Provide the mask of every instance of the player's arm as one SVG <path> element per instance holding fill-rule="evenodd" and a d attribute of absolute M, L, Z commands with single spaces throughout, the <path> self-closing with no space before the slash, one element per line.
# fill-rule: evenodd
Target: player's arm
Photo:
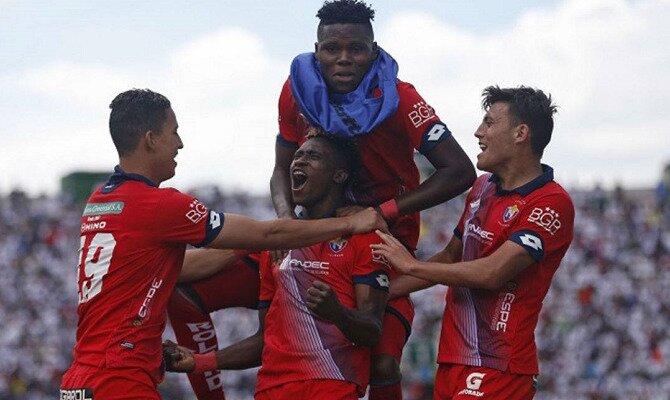
<path fill-rule="evenodd" d="M 396 238 L 385 233 L 378 232 L 384 243 L 371 245 L 374 253 L 385 257 L 395 268 L 404 273 L 418 278 L 438 284 L 494 290 L 501 287 L 525 268 L 532 265 L 535 261 L 524 247 L 512 241 L 508 240 L 490 255 L 476 260 L 447 264 L 436 262 L 422 262 L 415 259 Z"/>
<path fill-rule="evenodd" d="M 383 316 L 388 296 L 386 291 L 378 289 L 366 284 L 355 284 L 355 292 L 357 304 L 356 309 L 350 309 L 342 304 L 332 288 L 324 282 L 315 281 L 312 286 L 308 289 L 306 302 L 311 311 L 321 318 L 335 324 L 350 341 L 359 346 L 375 346 L 379 340 L 381 335 Z"/>
<path fill-rule="evenodd" d="M 235 264 L 240 259 L 234 250 L 226 249 L 193 249 L 186 251 L 181 272 L 178 278 L 178 282 L 191 282 L 209 277 Z"/>
<path fill-rule="evenodd" d="M 399 215 L 408 214 L 426 209 L 446 201 L 462 193 L 471 187 L 476 177 L 474 166 L 467 155 L 451 134 L 424 155 L 436 170 L 431 176 L 427 179 L 415 190 L 404 193 L 396 198 L 397 206 Z"/>
<path fill-rule="evenodd" d="M 231 214 L 225 214 L 223 225 L 217 235 L 207 246 L 214 248 L 229 248 L 255 250 L 274 249 L 287 249 L 304 247 L 337 237 L 368 232 L 377 228 L 386 229 L 386 224 L 374 209 L 368 208 L 362 212 L 352 216 L 314 220 L 304 220 L 282 219 L 263 221 L 258 221 L 241 215 Z"/>
<path fill-rule="evenodd" d="M 432 281 L 409 275 L 403 275 L 393 280 L 392 279 L 389 294 L 390 299 L 404 296 L 414 292 L 422 290 L 433 286 L 438 283 Z M 430 263 L 453 264 L 461 260 L 462 254 L 462 242 L 457 236 L 453 236 L 445 248 L 428 259 L 427 262 Z"/>
<path fill-rule="evenodd" d="M 279 138 L 275 146 L 275 163 L 270 182 L 271 196 L 276 213 L 279 218 L 295 218 L 295 206 L 292 200 L 290 178 L 289 173 L 290 165 L 293 159 L 296 148 L 287 144 L 280 143 Z"/>
<path fill-rule="evenodd" d="M 203 354 L 195 354 L 186 348 L 179 346 L 172 342 L 168 341 L 163 344 L 163 348 L 164 358 L 166 362 L 166 370 L 174 372 L 199 373 L 215 370 L 237 370 L 258 367 L 261 363 L 263 344 L 263 337 L 265 317 L 267 313 L 268 308 L 263 308 L 258 310 L 259 324 L 258 331 L 253 335 L 238 342 L 219 350 Z"/>

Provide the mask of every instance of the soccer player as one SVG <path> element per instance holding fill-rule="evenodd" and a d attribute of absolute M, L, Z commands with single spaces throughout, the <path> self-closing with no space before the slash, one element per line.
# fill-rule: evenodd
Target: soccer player
<path fill-rule="evenodd" d="M 524 87 L 502 89 L 491 86 L 484 90 L 483 108 L 487 112 L 475 134 L 482 152 L 477 156 L 477 168 L 490 172 L 478 178 L 468 196 L 463 214 L 447 247 L 426 262 L 419 262 L 392 236 L 379 232 L 385 244 L 373 245 L 375 254 L 386 257 L 392 265 L 406 275 L 393 282 L 392 293 L 405 294 L 435 284 L 448 285 L 438 357 L 439 366 L 435 380 L 435 399 L 529 399 L 534 397 L 534 376 L 539 373 L 534 333 L 540 310 L 552 278 L 573 238 L 574 207 L 568 194 L 553 178 L 553 169 L 541 162 L 543 152 L 551 137 L 556 107 L 542 91 Z"/>
<path fill-rule="evenodd" d="M 259 290 L 259 254 L 236 250 L 199 249 L 187 251 L 177 285 L 168 302 L 168 316 L 178 344 L 199 353 L 205 353 L 218 349 L 218 338 L 210 313 L 224 309 L 238 307 L 257 309 Z M 219 371 L 204 371 L 206 372 L 187 374 L 192 388 L 198 400 L 225 400 L 222 378 Z"/>
<path fill-rule="evenodd" d="M 186 244 L 219 248 L 294 248 L 349 234 L 366 232 L 376 225 L 385 225 L 371 208 L 361 216 L 315 221 L 278 220 L 261 222 L 239 215 L 225 214 L 210 210 L 195 198 L 169 188 L 159 188 L 160 183 L 174 176 L 176 167 L 175 157 L 183 145 L 179 134 L 176 117 L 167 98 L 152 91 L 135 89 L 120 94 L 111 102 L 110 133 L 121 160 L 106 184 L 94 192 L 85 207 L 81 221 L 81 242 L 78 275 L 79 296 L 77 338 L 72 366 L 64 375 L 61 386 L 61 398 L 159 399 L 156 384 L 162 379 L 161 356 L 161 335 L 165 325 L 166 303 L 174 288 L 184 257 Z"/>
<path fill-rule="evenodd" d="M 365 393 L 370 367 L 370 347 L 379 341 L 387 293 L 389 268 L 382 258 L 372 256 L 370 244 L 382 242 L 373 232 L 362 235 L 347 236 L 291 251 L 283 261 L 274 263 L 268 251 L 261 256 L 261 289 L 259 307 L 260 330 L 253 336 L 214 353 L 194 355 L 185 349 L 178 350 L 168 344 L 166 348 L 183 357 L 172 368 L 179 371 L 205 371 L 213 365 L 220 369 L 237 369 L 255 366 L 262 360 L 256 391 L 256 399 L 270 400 L 293 399 L 356 399 Z M 346 204 L 345 189 L 351 184 L 356 165 L 347 140 L 320 135 L 309 139 L 296 151 L 291 167 L 292 194 L 295 202 L 303 206 L 301 218 L 312 219 L 324 218 Z"/>
<path fill-rule="evenodd" d="M 279 100 L 279 131 L 275 147 L 275 165 L 271 181 L 271 190 L 276 211 L 280 218 L 294 218 L 294 203 L 291 197 L 289 167 L 295 151 L 304 142 L 306 133 L 315 127 L 336 136 L 356 137 L 362 160 L 359 182 L 348 195 L 352 196 L 357 204 L 376 207 L 390 225 L 391 231 L 411 252 L 416 249 L 419 233 L 419 212 L 456 196 L 471 186 L 476 176 L 472 163 L 430 105 L 420 96 L 412 85 L 397 79 L 398 67 L 394 59 L 375 43 L 371 22 L 375 12 L 361 0 L 336 0 L 326 2 L 316 15 L 320 19 L 314 53 L 301 54 L 293 60 L 289 79 L 285 82 Z M 410 333 L 413 309 L 408 296 L 390 301 L 385 317 L 383 337 L 374 353 L 370 400 L 392 400 L 401 398 L 399 362 L 405 342 Z M 429 178 L 419 185 L 419 173 L 414 161 L 414 150 L 424 154 L 437 171 Z"/>

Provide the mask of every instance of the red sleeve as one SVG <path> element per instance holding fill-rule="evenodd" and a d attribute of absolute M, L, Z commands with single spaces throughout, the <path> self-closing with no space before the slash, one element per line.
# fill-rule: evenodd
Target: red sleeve
<path fill-rule="evenodd" d="M 263 252 L 260 256 L 259 263 L 260 283 L 259 304 L 259 308 L 268 308 L 273 298 L 276 288 L 276 287 L 272 271 L 273 265 L 271 256 L 269 252 Z"/>
<path fill-rule="evenodd" d="M 351 238 L 356 241 L 356 251 L 354 264 L 352 270 L 352 279 L 355 284 L 365 284 L 381 290 L 388 291 L 389 287 L 389 277 L 390 267 L 385 257 L 373 255 L 369 244 L 376 244 L 382 242 L 378 235 L 374 233 L 369 233 L 362 235 L 357 235 Z"/>
<path fill-rule="evenodd" d="M 296 103 L 293 97 L 289 79 L 287 79 L 283 87 L 279 98 L 278 111 L 279 134 L 277 138 L 278 142 L 284 144 L 294 144 L 296 147 L 300 137 L 298 132 L 297 119 L 300 114 Z"/>
<path fill-rule="evenodd" d="M 510 230 L 510 240 L 524 247 L 535 261 L 540 261 L 550 254 L 567 249 L 573 238 L 574 208 L 571 200 L 566 192 L 555 192 L 534 199 L 525 206 L 518 217 L 517 222 Z"/>
<path fill-rule="evenodd" d="M 451 134 L 446 125 L 440 120 L 435 111 L 422 97 L 411 84 L 399 81 L 398 85 L 399 103 L 397 114 L 401 119 L 401 123 L 411 142 L 415 149 L 424 154 L 431 150 L 442 141 L 450 136 Z"/>
<path fill-rule="evenodd" d="M 158 207 L 156 223 L 153 230 L 157 240 L 166 243 L 186 243 L 198 246 L 205 246 L 216 237 L 224 225 L 224 215 L 210 210 L 196 198 L 173 189 L 164 189 L 165 191 Z"/>

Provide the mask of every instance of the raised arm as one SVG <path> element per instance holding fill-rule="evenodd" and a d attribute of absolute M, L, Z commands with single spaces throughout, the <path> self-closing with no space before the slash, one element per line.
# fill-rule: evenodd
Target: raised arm
<path fill-rule="evenodd" d="M 324 282 L 315 281 L 308 291 L 306 302 L 311 311 L 321 318 L 335 324 L 350 341 L 359 346 L 375 346 L 379 340 L 381 335 L 383 316 L 388 296 L 385 291 L 365 284 L 355 284 L 355 290 L 357 305 L 356 309 L 350 309 L 342 305 L 332 288 Z"/>
<path fill-rule="evenodd" d="M 444 202 L 462 193 L 471 187 L 476 177 L 474 166 L 466 154 L 456 140 L 451 136 L 441 142 L 425 155 L 436 171 L 415 190 L 400 195 L 396 200 L 399 214 L 403 215 L 423 210 Z"/>
<path fill-rule="evenodd" d="M 277 142 L 275 145 L 275 163 L 270 183 L 272 200 L 276 213 L 279 218 L 295 218 L 295 206 L 293 203 L 291 193 L 291 186 L 289 172 L 290 165 L 293 159 L 294 154 L 296 150 L 295 147 Z"/>

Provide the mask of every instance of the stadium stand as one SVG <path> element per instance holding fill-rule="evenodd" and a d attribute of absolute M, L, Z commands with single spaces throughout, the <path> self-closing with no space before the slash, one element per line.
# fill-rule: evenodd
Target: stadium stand
<path fill-rule="evenodd" d="M 574 242 L 557 273 L 544 305 L 537 331 L 541 373 L 537 399 L 670 399 L 670 209 L 667 187 L 658 190 L 634 191 L 596 189 L 572 193 L 577 212 Z M 31 197 L 16 191 L 7 195 L 0 195 L 0 375 L 0 399 L 52 399 L 57 395 L 61 374 L 70 363 L 76 322 L 76 255 L 79 243 L 78 225 L 81 207 L 64 196 Z M 445 287 L 434 287 L 413 295 L 417 314 L 403 364 L 405 399 L 431 399 L 436 344 L 439 334 Z M 447 242 L 462 208 L 462 198 L 423 212 L 422 236 L 418 256 L 424 258 L 439 250 Z M 215 187 L 191 191 L 214 208 L 267 219 L 275 216 L 269 199 L 240 194 L 223 194 Z M 257 329 L 254 311 L 235 309 L 218 312 L 215 316 L 223 345 L 245 337 Z M 255 370 L 223 373 L 228 400 L 251 399 L 255 382 Z M 183 375 L 170 374 L 160 388 L 164 399 L 190 399 L 190 389 Z"/>

